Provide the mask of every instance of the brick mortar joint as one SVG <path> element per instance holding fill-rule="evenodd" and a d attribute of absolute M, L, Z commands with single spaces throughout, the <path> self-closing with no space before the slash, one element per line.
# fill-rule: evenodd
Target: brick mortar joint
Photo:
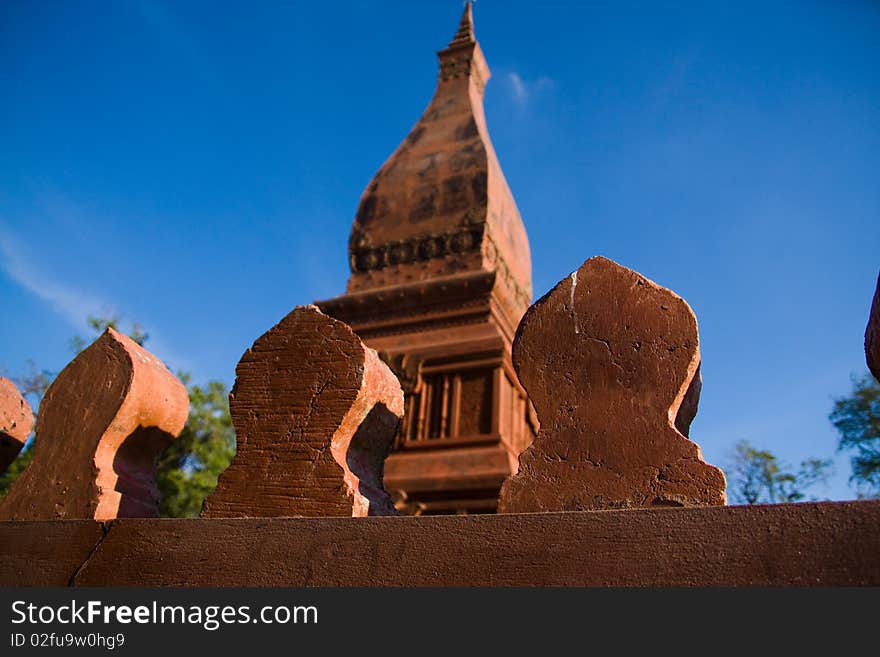
<path fill-rule="evenodd" d="M 97 521 L 102 532 L 101 536 L 92 547 L 82 563 L 77 567 L 69 579 L 67 584 L 68 588 L 77 586 L 76 581 L 80 575 L 85 569 L 96 554 L 108 536 L 116 520 L 109 520 L 107 521 Z"/>

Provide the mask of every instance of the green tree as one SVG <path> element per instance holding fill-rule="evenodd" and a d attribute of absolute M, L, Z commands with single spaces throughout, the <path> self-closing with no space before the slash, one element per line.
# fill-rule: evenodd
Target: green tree
<path fill-rule="evenodd" d="M 30 372 L 14 380 L 22 395 L 29 400 L 34 408 L 39 405 L 40 401 L 56 376 L 54 372 L 38 368 L 33 360 L 30 359 L 27 361 Z"/>
<path fill-rule="evenodd" d="M 832 461 L 810 458 L 802 461 L 798 470 L 794 473 L 770 451 L 757 449 L 746 440 L 741 440 L 734 446 L 734 452 L 726 471 L 728 482 L 728 491 L 731 501 L 742 504 L 775 503 L 797 502 L 806 498 L 806 490 L 820 483 L 825 483 L 832 470 Z"/>
<path fill-rule="evenodd" d="M 35 411 L 41 400 L 56 375 L 48 370 L 39 369 L 34 361 L 30 359 L 27 362 L 29 373 L 13 379 L 20 392 L 29 402 Z M 30 463 L 33 457 L 33 441 L 31 436 L 16 459 L 9 466 L 0 478 L 0 498 L 5 494 L 13 482 Z"/>
<path fill-rule="evenodd" d="M 163 517 L 194 517 L 199 514 L 204 500 L 216 487 L 218 477 L 229 465 L 235 453 L 235 435 L 229 412 L 228 401 L 228 391 L 221 381 L 209 381 L 205 386 L 191 385 L 189 373 L 177 373 L 187 387 L 190 400 L 190 414 L 186 425 L 181 434 L 162 455 L 159 463 L 157 481 L 162 497 L 160 512 Z"/>
<path fill-rule="evenodd" d="M 32 442 L 28 442 L 18 456 L 9 466 L 4 474 L 0 478 L 0 498 L 6 493 L 11 485 L 20 474 L 31 462 L 33 455 Z"/>
<path fill-rule="evenodd" d="M 178 376 L 187 388 L 190 402 L 189 418 L 181 434 L 160 457 L 157 472 L 157 483 L 162 496 L 160 515 L 170 517 L 193 517 L 199 514 L 203 501 L 215 488 L 220 474 L 229 464 L 235 453 L 235 436 L 229 412 L 228 393 L 225 384 L 219 381 L 210 381 L 203 385 L 192 384 L 190 373 L 178 372 Z M 56 375 L 50 371 L 38 369 L 33 361 L 28 361 L 30 373 L 15 380 L 23 394 L 29 397 L 35 410 Z M 31 440 L 16 460 L 0 479 L 0 497 L 4 494 L 15 479 L 32 459 Z M 121 332 L 121 319 L 115 315 L 109 318 L 87 317 L 87 323 L 97 337 L 109 327 Z M 135 322 L 126 332 L 136 343 L 143 346 L 150 336 Z M 78 355 L 91 341 L 76 335 L 70 342 L 71 350 Z"/>
<path fill-rule="evenodd" d="M 108 318 L 88 316 L 86 322 L 93 332 L 95 337 L 100 336 L 107 328 L 111 328 L 119 332 L 124 332 L 120 328 L 121 318 L 115 314 Z M 130 338 L 140 346 L 144 346 L 149 336 L 136 321 L 126 333 Z M 90 341 L 77 335 L 70 340 L 70 347 L 74 354 L 78 354 L 90 344 Z"/>
<path fill-rule="evenodd" d="M 853 377 L 853 390 L 849 396 L 836 399 L 829 419 L 838 431 L 840 435 L 837 451 L 854 451 L 851 461 L 852 473 L 850 479 L 856 486 L 859 497 L 880 497 L 880 384 L 870 373 L 859 377 Z"/>

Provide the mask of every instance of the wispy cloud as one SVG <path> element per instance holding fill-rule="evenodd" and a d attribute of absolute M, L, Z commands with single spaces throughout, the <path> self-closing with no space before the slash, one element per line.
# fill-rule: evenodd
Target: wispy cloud
<path fill-rule="evenodd" d="M 528 98 L 528 92 L 525 83 L 518 73 L 514 72 L 508 73 L 508 79 L 513 97 L 518 103 L 525 103 Z"/>
<path fill-rule="evenodd" d="M 47 304 L 74 329 L 87 336 L 92 334 L 87 321 L 89 317 L 129 316 L 120 311 L 116 306 L 97 296 L 58 281 L 53 275 L 42 270 L 35 265 L 40 260 L 30 252 L 21 240 L 15 238 L 9 230 L 0 225 L 0 268 L 15 283 Z M 191 360 L 173 352 L 149 323 L 140 321 L 150 335 L 147 347 L 173 369 L 193 370 Z"/>
<path fill-rule="evenodd" d="M 510 72 L 506 74 L 506 79 L 510 93 L 515 103 L 521 107 L 525 107 L 538 94 L 551 90 L 554 86 L 553 80 L 545 76 L 541 76 L 534 80 L 526 80 L 518 72 Z"/>
<path fill-rule="evenodd" d="M 0 229 L 0 266 L 11 279 L 23 288 L 49 304 L 55 312 L 64 318 L 70 325 L 79 330 L 84 330 L 88 328 L 86 321 L 87 316 L 99 316 L 107 311 L 108 305 L 96 297 L 59 282 L 40 270 L 33 264 L 37 260 L 29 254 L 21 242 L 14 239 L 7 231 Z"/>

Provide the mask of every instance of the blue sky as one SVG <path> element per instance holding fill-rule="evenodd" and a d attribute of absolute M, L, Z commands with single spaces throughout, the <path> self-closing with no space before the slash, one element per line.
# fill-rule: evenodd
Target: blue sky
<path fill-rule="evenodd" d="M 453 35 L 463 4 L 458 0 L 308 3 L 127 1 L 47 3 L 14 0 L 0 3 L 0 292 L 5 317 L 0 330 L 0 367 L 12 376 L 25 372 L 28 358 L 55 372 L 67 364 L 71 335 L 86 334 L 86 315 L 117 313 L 148 328 L 150 349 L 173 367 L 232 383 L 236 361 L 253 340 L 296 305 L 343 293 L 347 276 L 346 242 L 359 197 L 370 178 L 419 117 L 435 87 L 438 51 Z M 486 92 L 486 112 L 492 139 L 530 236 L 536 298 L 594 254 L 605 255 L 676 291 L 692 305 L 700 322 L 704 383 L 700 409 L 691 431 L 709 461 L 723 465 L 734 443 L 743 437 L 793 463 L 809 456 L 833 457 L 837 438 L 827 419 L 833 399 L 850 391 L 850 374 L 865 372 L 862 341 L 880 254 L 880 6 L 869 2 L 594 3 L 481 0 L 475 6 L 476 31 L 493 73 Z M 834 481 L 817 494 L 837 499 L 852 498 L 847 456 L 837 454 Z"/>

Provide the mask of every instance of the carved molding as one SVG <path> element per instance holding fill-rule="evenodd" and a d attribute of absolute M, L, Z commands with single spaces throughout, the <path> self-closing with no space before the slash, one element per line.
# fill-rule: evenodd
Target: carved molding
<path fill-rule="evenodd" d="M 420 333 L 430 330 L 436 330 L 476 324 L 482 324 L 486 322 L 485 315 L 475 313 L 475 314 L 457 316 L 439 319 L 429 317 L 422 322 L 414 322 L 401 325 L 394 325 L 366 328 L 356 327 L 357 332 L 366 340 L 387 336 Z"/>
<path fill-rule="evenodd" d="M 485 247 L 481 250 L 496 274 L 497 280 L 509 291 L 515 306 L 512 309 L 521 315 L 531 303 L 531 290 L 520 285 L 502 256 L 491 233 L 484 229 L 485 224 L 473 224 L 469 215 L 466 219 L 467 224 L 449 232 L 424 234 L 374 247 L 362 246 L 362 239 L 357 231 L 352 234 L 349 256 L 352 273 L 363 273 L 380 270 L 387 267 L 401 264 L 422 263 L 452 255 L 474 252 L 480 250 L 485 234 Z"/>
<path fill-rule="evenodd" d="M 440 81 L 444 81 L 471 76 L 481 92 L 485 85 L 485 81 L 480 74 L 478 67 L 474 66 L 472 56 L 469 54 L 458 57 L 441 57 L 439 77 Z"/>
<path fill-rule="evenodd" d="M 350 248 L 350 266 L 353 273 L 361 273 L 383 269 L 389 266 L 427 261 L 449 255 L 455 255 L 479 250 L 482 241 L 483 225 L 467 225 L 450 232 L 425 234 L 375 247 L 362 247 L 357 244 L 359 240 L 354 233 Z"/>
<path fill-rule="evenodd" d="M 488 311 L 488 302 L 489 292 L 468 299 L 440 300 L 428 306 L 421 304 L 414 307 L 406 307 L 406 299 L 401 303 L 384 303 L 377 301 L 369 305 L 334 304 L 332 300 L 328 302 L 319 302 L 323 307 L 327 308 L 330 314 L 347 323 L 360 326 L 385 321 L 407 320 L 414 317 L 428 317 L 437 316 L 441 317 L 445 314 L 457 311 L 466 312 L 482 308 Z"/>
<path fill-rule="evenodd" d="M 525 289 L 518 283 L 504 259 L 500 255 L 499 250 L 490 232 L 486 231 L 486 241 L 485 256 L 494 267 L 496 272 L 496 280 L 500 280 L 503 285 L 510 291 L 513 298 L 517 303 L 521 305 L 523 313 L 528 308 L 531 303 L 531 289 Z"/>

